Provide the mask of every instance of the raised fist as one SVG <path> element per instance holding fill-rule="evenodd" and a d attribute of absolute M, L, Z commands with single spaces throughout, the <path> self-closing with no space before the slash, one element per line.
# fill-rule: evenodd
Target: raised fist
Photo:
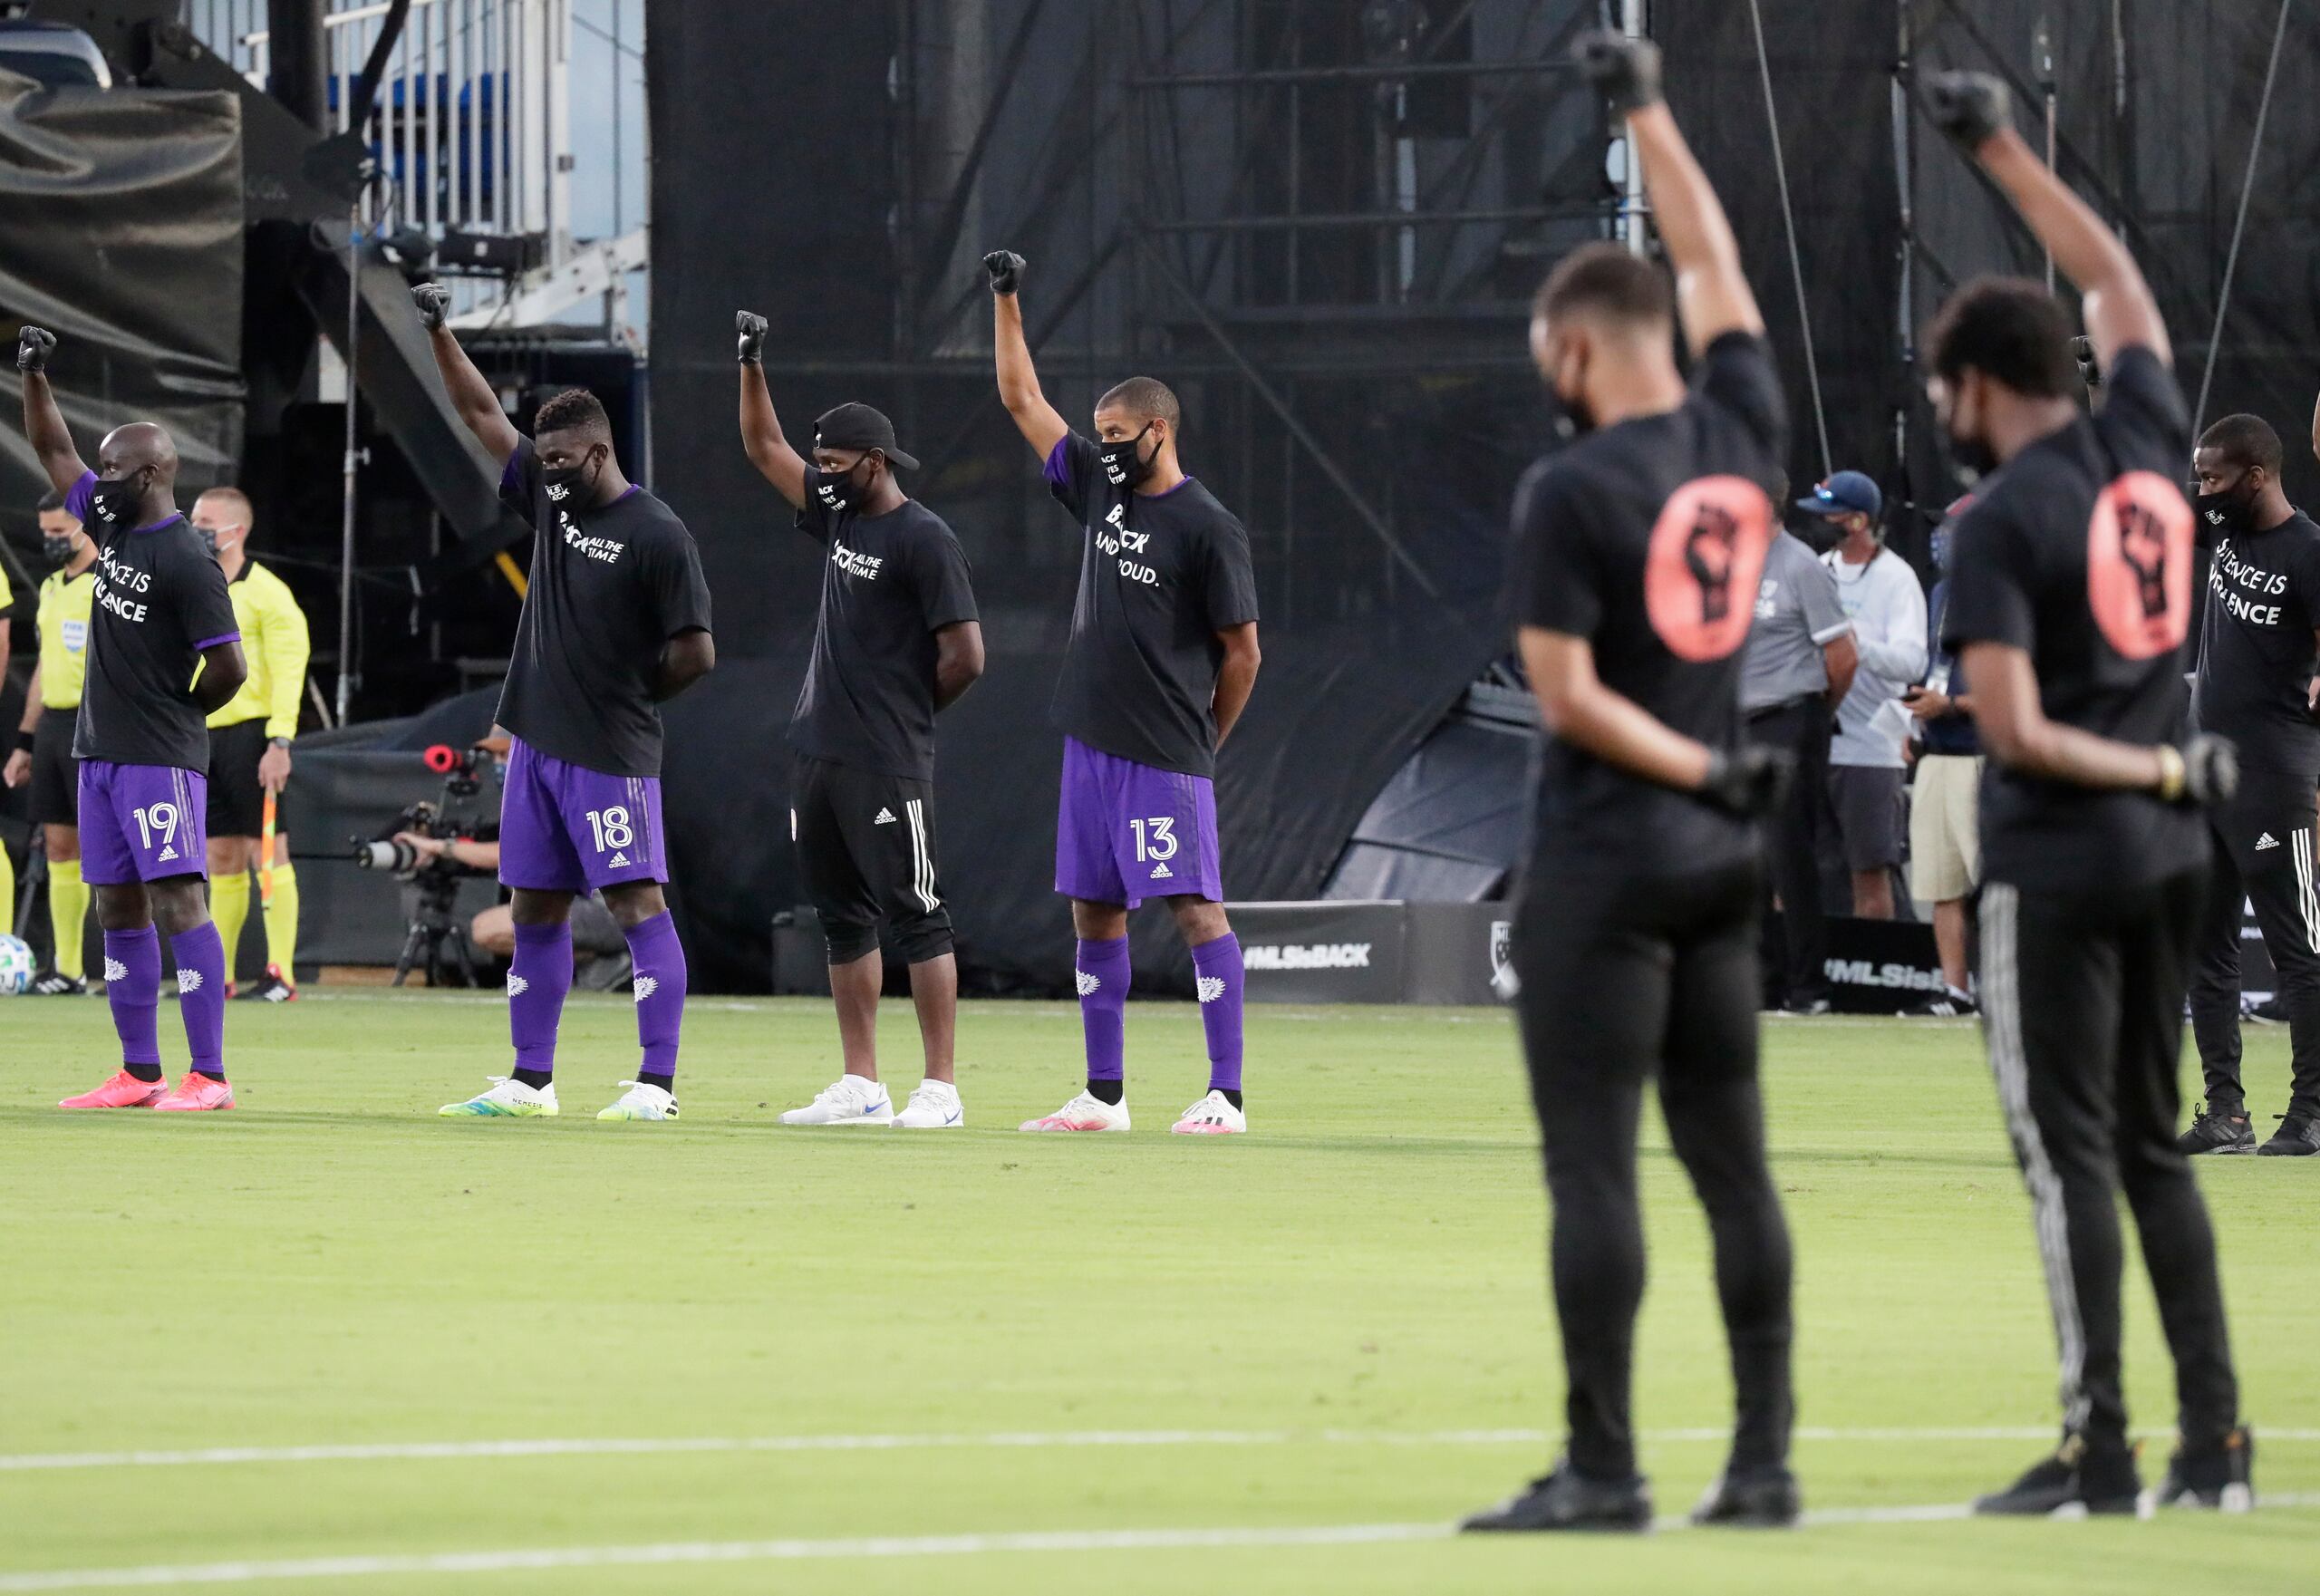
<path fill-rule="evenodd" d="M 1655 44 L 1609 30 L 1596 30 L 1584 34 L 1574 44 L 1571 54 L 1584 74 L 1605 98 L 1615 116 L 1623 117 L 1661 100 L 1661 54 Z"/>
<path fill-rule="evenodd" d="M 757 364 L 761 363 L 762 350 L 768 324 L 763 316 L 746 311 L 736 313 L 737 358 L 741 363 Z"/>
<path fill-rule="evenodd" d="M 1008 250 L 995 250 L 986 255 L 981 261 L 990 276 L 990 288 L 997 295 L 1012 295 L 1017 293 L 1020 276 L 1027 263 L 1022 256 Z"/>
<path fill-rule="evenodd" d="M 1935 125 L 1969 154 L 2000 130 L 2011 126 L 2010 95 L 2003 81 L 1992 74 L 1967 72 L 1942 72 L 1928 77 L 1925 96 L 1926 111 Z"/>
<path fill-rule="evenodd" d="M 450 299 L 449 289 L 439 284 L 425 284 L 414 287 L 412 291 L 413 301 L 423 328 L 431 333 L 443 327 Z"/>
<path fill-rule="evenodd" d="M 44 372 L 48 356 L 55 350 L 57 341 L 53 334 L 36 326 L 26 325 L 21 328 L 17 348 L 16 362 L 19 371 L 24 372 Z"/>

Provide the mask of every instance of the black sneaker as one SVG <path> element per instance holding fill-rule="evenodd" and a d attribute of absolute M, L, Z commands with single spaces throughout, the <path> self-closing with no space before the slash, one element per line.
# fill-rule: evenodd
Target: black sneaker
<path fill-rule="evenodd" d="M 2199 1508 L 2228 1513 L 2246 1513 L 2254 1505 L 2252 1485 L 2253 1433 L 2244 1426 L 2232 1431 L 2215 1450 L 2193 1456 L 2179 1446 L 2170 1461 L 2166 1475 L 2153 1495 L 2158 1507 Z"/>
<path fill-rule="evenodd" d="M 2257 1149 L 2252 1125 L 2243 1107 L 2202 1106 L 2190 1127 L 2178 1137 L 2178 1150 L 2187 1156 L 2253 1154 Z"/>
<path fill-rule="evenodd" d="M 264 981 L 235 994 L 237 1001 L 257 1001 L 276 1003 L 285 1003 L 295 1001 L 297 996 L 296 989 L 284 979 L 278 966 L 269 965 Z"/>
<path fill-rule="evenodd" d="M 1802 1514 L 1801 1491 L 1793 1473 L 1784 1465 L 1735 1472 L 1726 1468 L 1691 1513 L 1691 1523 L 1699 1526 L 1723 1525 L 1740 1527 L 1783 1528 L 1795 1524 Z"/>
<path fill-rule="evenodd" d="M 1464 1520 L 1459 1527 L 1463 1533 L 1577 1531 L 1640 1532 L 1651 1527 L 1652 1502 L 1648 1481 L 1638 1475 L 1618 1481 L 1596 1481 L 1579 1475 L 1564 1461 L 1547 1475 L 1533 1481 L 1527 1490 Z"/>
<path fill-rule="evenodd" d="M 1972 997 L 1952 991 L 1944 991 L 1910 1007 L 1899 1011 L 1899 1018 L 1969 1018 L 1978 1015 L 1978 1004 Z"/>
<path fill-rule="evenodd" d="M 1791 1016 L 1804 1017 L 1815 1017 L 1829 1014 L 1832 1010 L 1832 1001 L 1824 996 L 1793 999 L 1784 1004 L 1782 1011 Z"/>
<path fill-rule="evenodd" d="M 29 990 L 32 995 L 84 995 L 89 986 L 83 978 L 65 975 L 52 969 L 42 973 L 34 981 Z"/>
<path fill-rule="evenodd" d="M 2057 1452 L 2031 1468 L 2006 1490 L 1977 1499 L 1973 1511 L 1978 1514 L 2074 1518 L 2095 1514 L 2137 1515 L 2141 1512 L 2140 1485 L 2132 1450 L 2096 1451 L 2081 1436 L 2067 1436 Z"/>
<path fill-rule="evenodd" d="M 2306 1111 L 2296 1111 L 2279 1117 L 2281 1122 L 2278 1130 L 2256 1151 L 2260 1155 L 2296 1156 L 2310 1156 L 2320 1152 L 2320 1117 Z"/>

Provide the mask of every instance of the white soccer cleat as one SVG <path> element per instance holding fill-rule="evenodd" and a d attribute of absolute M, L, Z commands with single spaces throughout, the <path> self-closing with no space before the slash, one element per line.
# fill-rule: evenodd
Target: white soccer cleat
<path fill-rule="evenodd" d="M 889 1094 L 883 1084 L 848 1074 L 820 1092 L 809 1106 L 780 1114 L 780 1123 L 798 1126 L 865 1125 L 892 1126 L 896 1119 Z"/>
<path fill-rule="evenodd" d="M 536 1089 L 513 1078 L 488 1078 L 492 1083 L 487 1090 L 463 1102 L 445 1105 L 438 1111 L 441 1117 L 556 1117 L 559 1112 L 553 1082 Z"/>
<path fill-rule="evenodd" d="M 1244 1111 L 1232 1104 L 1220 1090 L 1213 1089 L 1187 1108 L 1172 1127 L 1172 1135 L 1223 1135 L 1245 1133 L 1247 1129 Z"/>
<path fill-rule="evenodd" d="M 1024 1132 L 1127 1132 L 1130 1128 L 1129 1113 L 1124 1099 L 1118 1104 L 1107 1104 L 1084 1090 L 1053 1114 L 1024 1122 L 1019 1128 Z"/>
<path fill-rule="evenodd" d="M 952 1128 L 963 1127 L 963 1111 L 961 1098 L 953 1084 L 925 1079 L 911 1093 L 904 1108 L 892 1121 L 897 1128 Z"/>
<path fill-rule="evenodd" d="M 654 1085 L 637 1081 L 626 1081 L 620 1084 L 628 1088 L 624 1095 L 595 1116 L 600 1120 L 676 1120 L 680 1113 L 678 1102 L 672 1092 Z"/>

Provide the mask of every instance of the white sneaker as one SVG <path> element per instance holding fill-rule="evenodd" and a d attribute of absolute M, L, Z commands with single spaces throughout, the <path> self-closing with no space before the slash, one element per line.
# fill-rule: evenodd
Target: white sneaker
<path fill-rule="evenodd" d="M 438 1113 L 444 1117 L 555 1117 L 560 1112 L 552 1081 L 537 1089 L 512 1078 L 487 1077 L 492 1084 L 486 1091 L 464 1102 L 443 1105 Z"/>
<path fill-rule="evenodd" d="M 1213 1089 L 1187 1108 L 1172 1127 L 1172 1135 L 1220 1135 L 1245 1133 L 1247 1127 L 1243 1111 L 1231 1103 L 1221 1090 Z"/>
<path fill-rule="evenodd" d="M 963 1126 L 963 1111 L 960 1095 L 953 1084 L 926 1079 L 911 1093 L 904 1108 L 894 1119 L 893 1124 L 898 1128 L 952 1128 Z"/>
<path fill-rule="evenodd" d="M 665 1088 L 636 1080 L 620 1083 L 628 1089 L 620 1098 L 595 1116 L 600 1120 L 673 1120 L 679 1117 L 679 1107 L 675 1096 Z"/>
<path fill-rule="evenodd" d="M 809 1106 L 780 1114 L 780 1123 L 800 1126 L 847 1125 L 894 1125 L 895 1117 L 889 1095 L 884 1084 L 846 1074 L 817 1095 Z"/>
<path fill-rule="evenodd" d="M 1116 1105 L 1105 1103 L 1084 1090 L 1053 1114 L 1024 1122 L 1019 1128 L 1025 1132 L 1127 1132 L 1130 1128 L 1130 1117 L 1124 1099 Z"/>

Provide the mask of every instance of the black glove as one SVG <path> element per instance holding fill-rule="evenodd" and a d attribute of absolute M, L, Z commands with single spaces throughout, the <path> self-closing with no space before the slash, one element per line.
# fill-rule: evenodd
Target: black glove
<path fill-rule="evenodd" d="M 1582 34 L 1573 44 L 1572 54 L 1584 75 L 1604 95 L 1614 116 L 1621 118 L 1661 100 L 1661 53 L 1654 44 L 1609 30 L 1597 30 Z"/>
<path fill-rule="evenodd" d="M 2091 391 L 2100 386 L 2102 379 L 2098 361 L 2089 337 L 2082 335 L 2072 338 L 2071 343 L 2072 353 L 2085 386 Z"/>
<path fill-rule="evenodd" d="M 1966 72 L 1947 72 L 1932 74 L 1928 80 L 1925 97 L 1926 111 L 1935 125 L 1969 154 L 1997 131 L 2012 125 L 2010 97 L 2004 82 L 1993 74 Z"/>
<path fill-rule="evenodd" d="M 1697 795 L 1710 805 L 1739 817 L 1753 818 L 1766 815 L 1781 807 L 1794 774 L 1794 758 L 1785 750 L 1750 744 L 1730 751 L 1714 751 L 1708 771 Z"/>
<path fill-rule="evenodd" d="M 994 295 L 1013 296 L 1018 291 L 1020 275 L 1027 263 L 1022 256 L 1008 250 L 995 250 L 986 255 L 981 261 L 990 276 L 990 288 Z"/>
<path fill-rule="evenodd" d="M 761 364 L 762 351 L 768 324 L 763 316 L 746 311 L 740 311 L 736 314 L 737 357 L 740 363 Z"/>
<path fill-rule="evenodd" d="M 2236 747 L 2228 739 L 2208 732 L 2195 735 L 2178 750 L 2182 769 L 2180 792 L 2169 795 L 2177 802 L 2206 808 L 2228 802 L 2236 794 L 2239 784 L 2239 768 Z"/>
<path fill-rule="evenodd" d="M 440 329 L 444 324 L 450 298 L 448 288 L 439 284 L 427 284 L 415 286 L 411 292 L 422 327 L 430 333 Z"/>
<path fill-rule="evenodd" d="M 37 326 L 26 325 L 20 330 L 16 358 L 17 368 L 23 372 L 44 372 L 46 359 L 55 349 L 57 341 L 53 334 Z"/>

